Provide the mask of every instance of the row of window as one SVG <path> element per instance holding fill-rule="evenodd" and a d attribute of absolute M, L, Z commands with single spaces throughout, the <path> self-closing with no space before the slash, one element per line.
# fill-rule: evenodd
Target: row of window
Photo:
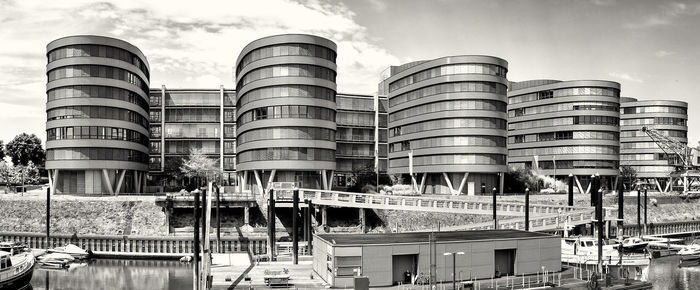
<path fill-rule="evenodd" d="M 340 96 L 342 97 L 337 97 L 336 104 L 338 110 L 344 110 L 365 111 L 369 111 L 374 113 L 374 98 L 356 98 L 344 97 Z"/>
<path fill-rule="evenodd" d="M 259 68 L 249 72 L 239 81 L 237 91 L 242 86 L 257 80 L 276 77 L 284 77 L 288 76 L 317 78 L 335 82 L 336 78 L 336 72 L 328 68 L 320 66 L 303 64 L 287 64 L 283 65 L 277 65 Z"/>
<path fill-rule="evenodd" d="M 52 50 L 48 55 L 48 61 L 49 63 L 59 59 L 74 57 L 100 57 L 120 60 L 131 64 L 139 68 L 146 76 L 150 78 L 149 72 L 147 67 L 138 56 L 124 49 L 110 46 L 89 44 L 80 44 L 76 45 L 69 45 Z"/>
<path fill-rule="evenodd" d="M 643 154 L 621 154 L 620 156 L 620 160 L 633 161 L 645 161 L 664 160 L 668 160 L 667 154 L 663 153 L 645 153 Z"/>
<path fill-rule="evenodd" d="M 118 140 L 134 142 L 148 147 L 148 137 L 145 135 L 133 130 L 113 127 L 93 126 L 72 126 L 70 127 L 62 127 L 47 129 L 47 140 L 86 139 Z"/>
<path fill-rule="evenodd" d="M 453 100 L 449 101 L 444 101 L 426 104 L 413 107 L 402 110 L 389 115 L 390 121 L 395 121 L 423 114 L 445 111 L 462 110 L 480 110 L 489 111 L 506 112 L 506 103 L 494 100 Z"/>
<path fill-rule="evenodd" d="M 237 138 L 239 144 L 243 144 L 249 142 L 261 140 L 284 139 L 322 140 L 329 141 L 336 141 L 336 135 L 334 131 L 330 129 L 313 127 L 277 127 L 275 128 L 263 128 L 251 130 L 244 132 L 239 136 Z"/>
<path fill-rule="evenodd" d="M 601 160 L 557 160 L 555 161 L 540 161 L 539 164 L 540 168 L 547 170 L 555 169 L 591 169 L 595 168 L 608 169 L 616 169 L 620 166 L 617 161 Z"/>
<path fill-rule="evenodd" d="M 651 140 L 648 141 L 650 142 L 625 142 L 621 143 L 621 148 L 624 149 L 654 149 L 659 148 L 657 144 Z"/>
<path fill-rule="evenodd" d="M 395 81 L 389 84 L 389 92 L 393 91 L 405 86 L 425 80 L 445 75 L 464 74 L 478 74 L 495 75 L 506 79 L 507 69 L 498 65 L 477 63 L 471 64 L 457 64 L 445 65 L 424 70 L 414 74 Z"/>
<path fill-rule="evenodd" d="M 620 110 L 621 114 L 630 114 L 651 113 L 666 113 L 687 114 L 687 108 L 680 107 L 662 106 L 646 106 L 644 107 L 627 107 Z"/>
<path fill-rule="evenodd" d="M 187 140 L 185 141 L 169 141 L 165 143 L 165 153 L 174 154 L 189 154 L 193 150 L 198 150 L 204 154 L 220 154 L 220 144 L 218 140 Z"/>
<path fill-rule="evenodd" d="M 674 167 L 668 166 L 631 166 L 632 168 L 636 170 L 637 173 L 663 173 L 667 174 L 672 172 L 674 171 Z"/>
<path fill-rule="evenodd" d="M 506 165 L 506 155 L 494 154 L 454 154 L 452 155 L 434 155 L 413 157 L 413 166 L 432 165 L 460 165 L 458 164 L 467 165 Z M 409 166 L 409 158 L 397 158 L 391 160 L 391 167 L 404 167 Z"/>
<path fill-rule="evenodd" d="M 238 74 L 243 68 L 252 62 L 262 59 L 280 56 L 310 56 L 325 59 L 335 63 L 337 55 L 336 52 L 326 47 L 312 44 L 300 43 L 293 43 L 289 44 L 277 44 L 256 49 L 250 52 L 243 57 L 239 63 L 236 73 Z"/>
<path fill-rule="evenodd" d="M 393 137 L 425 131 L 430 131 L 440 129 L 478 128 L 497 129 L 506 130 L 506 120 L 494 118 L 459 118 L 457 119 L 443 119 L 427 121 L 391 128 L 389 130 L 389 136 Z"/>
<path fill-rule="evenodd" d="M 169 108 L 165 110 L 166 122 L 220 122 L 220 110 L 211 108 L 198 108 L 176 109 L 171 109 Z"/>
<path fill-rule="evenodd" d="M 514 157 L 526 156 L 545 155 L 577 154 L 596 154 L 619 155 L 619 147 L 615 146 L 591 145 L 575 145 L 573 146 L 565 146 L 545 147 L 537 148 L 515 149 L 509 150 L 509 156 Z"/>
<path fill-rule="evenodd" d="M 577 87 L 575 88 L 568 88 L 544 91 L 509 97 L 509 104 L 514 104 L 552 98 L 555 97 L 580 96 L 586 96 L 590 95 L 595 96 L 606 96 L 619 98 L 620 94 L 619 89 L 596 87 Z"/>
<path fill-rule="evenodd" d="M 148 120 L 140 114 L 130 110 L 118 108 L 99 106 L 70 106 L 66 107 L 63 107 L 47 110 L 47 120 L 72 119 L 83 119 L 87 118 L 106 119 L 120 120 L 127 121 L 138 124 L 148 129 L 149 124 Z"/>
<path fill-rule="evenodd" d="M 402 103 L 422 98 L 428 96 L 447 93 L 466 92 L 482 92 L 499 94 L 504 95 L 507 93 L 507 87 L 503 84 L 491 82 L 482 82 L 470 81 L 468 82 L 463 82 L 445 83 L 428 86 L 393 97 L 389 101 L 391 107 L 395 106 Z"/>
<path fill-rule="evenodd" d="M 375 137 L 375 133 L 374 129 L 364 128 L 358 128 L 338 127 L 336 133 L 336 139 L 339 141 L 344 141 L 367 142 L 374 142 Z M 386 130 L 380 130 L 380 135 L 383 133 L 383 138 L 380 136 L 380 142 L 386 142 Z"/>
<path fill-rule="evenodd" d="M 374 157 L 374 144 L 342 144 L 337 146 L 336 153 L 337 156 L 343 156 L 350 157 L 348 156 L 361 157 Z M 383 149 L 386 150 L 386 147 L 382 146 Z"/>
<path fill-rule="evenodd" d="M 432 148 L 439 147 L 464 146 L 505 147 L 506 145 L 506 138 L 495 136 L 451 136 L 447 137 L 438 137 L 399 142 L 389 144 L 389 152 L 396 152 L 414 149 Z"/>
<path fill-rule="evenodd" d="M 217 138 L 221 135 L 219 124 L 188 124 L 166 123 L 165 126 L 165 138 Z M 151 133 L 152 137 L 156 138 L 160 137 L 160 134 L 156 134 L 159 136 L 154 136 L 153 127 Z M 159 126 L 154 128 L 160 128 Z"/>
<path fill-rule="evenodd" d="M 297 105 L 285 105 L 283 106 L 273 106 L 257 108 L 246 112 L 240 115 L 237 121 L 237 125 L 240 126 L 249 122 L 257 120 L 269 119 L 288 118 L 316 119 L 321 120 L 336 121 L 336 112 L 331 109 L 321 107 Z"/>
<path fill-rule="evenodd" d="M 170 92 L 166 91 L 165 96 L 165 106 L 208 106 L 217 107 L 221 106 L 221 96 L 220 91 L 216 90 L 215 91 L 203 92 Z M 224 106 L 233 106 L 235 98 L 235 94 L 224 93 Z"/>
<path fill-rule="evenodd" d="M 572 117 L 568 117 L 545 119 L 511 123 L 508 124 L 508 130 L 518 130 L 536 128 L 569 125 L 605 125 L 618 126 L 620 121 L 619 118 L 606 116 L 576 116 Z"/>
<path fill-rule="evenodd" d="M 69 66 L 65 66 L 54 69 L 48 72 L 48 82 L 53 81 L 58 79 L 78 77 L 91 77 L 115 79 L 127 82 L 141 88 L 145 94 L 149 94 L 149 89 L 148 84 L 135 74 L 129 71 L 120 68 L 100 65 L 73 65 Z"/>
<path fill-rule="evenodd" d="M 336 116 L 336 121 L 339 126 L 374 126 L 374 122 L 375 114 L 372 112 L 351 112 L 339 111 Z"/>
<path fill-rule="evenodd" d="M 586 140 L 619 140 L 620 135 L 616 132 L 590 131 L 560 131 L 556 132 L 552 132 L 533 134 L 509 136 L 508 140 L 509 144 L 517 143 L 536 142 L 577 139 Z"/>
<path fill-rule="evenodd" d="M 570 103 L 562 103 L 515 109 L 508 111 L 508 117 L 515 117 L 535 114 L 577 110 L 600 110 L 617 112 L 619 109 L 619 104 L 612 102 L 574 102 Z"/>
<path fill-rule="evenodd" d="M 277 98 L 297 97 L 321 99 L 336 102 L 336 94 L 333 90 L 323 87 L 307 85 L 285 85 L 281 86 L 274 86 L 259 88 L 246 92 L 238 101 L 238 108 L 250 102 L 264 99 Z"/>
<path fill-rule="evenodd" d="M 687 131 L 675 130 L 654 130 L 657 132 L 663 135 L 671 137 L 682 138 L 687 138 Z M 623 138 L 632 137 L 647 137 L 648 135 L 644 132 L 640 130 L 637 130 L 633 131 L 622 131 L 620 137 L 625 137 Z"/>
<path fill-rule="evenodd" d="M 128 161 L 144 163 L 144 164 L 148 162 L 148 154 L 139 151 L 126 149 L 89 147 L 83 148 L 57 149 L 47 149 L 47 160 L 105 160 Z"/>
<path fill-rule="evenodd" d="M 249 150 L 239 153 L 237 156 L 239 163 L 255 161 L 278 160 L 296 160 L 319 161 L 335 161 L 335 150 L 314 148 L 296 147 L 281 147 L 277 148 L 269 148 Z"/>
<path fill-rule="evenodd" d="M 656 117 L 652 118 L 628 119 L 624 119 L 620 121 L 620 125 L 624 126 L 635 125 L 668 125 L 687 126 L 687 120 L 682 118 L 662 117 Z"/>
<path fill-rule="evenodd" d="M 120 88 L 104 86 L 84 85 L 78 85 L 76 86 L 69 86 L 53 89 L 47 92 L 49 102 L 56 100 L 70 98 L 105 98 L 119 100 L 129 102 L 137 105 L 147 111 L 149 107 L 148 103 L 139 95 L 131 91 Z"/>

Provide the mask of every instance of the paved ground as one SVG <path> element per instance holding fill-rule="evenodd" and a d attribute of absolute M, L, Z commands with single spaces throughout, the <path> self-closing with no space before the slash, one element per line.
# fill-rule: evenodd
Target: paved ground
<path fill-rule="evenodd" d="M 312 263 L 310 255 L 301 257 L 298 265 L 293 265 L 290 257 L 282 257 L 277 262 L 261 262 L 258 264 L 251 264 L 247 254 L 243 253 L 235 254 L 215 254 L 213 257 L 212 274 L 213 278 L 212 283 L 213 289 L 247 289 L 251 288 L 262 289 L 269 289 L 264 283 L 265 270 L 278 271 L 283 271 L 286 269 L 290 275 L 289 288 L 304 289 L 320 289 L 325 288 L 321 279 L 311 276 L 312 270 Z"/>

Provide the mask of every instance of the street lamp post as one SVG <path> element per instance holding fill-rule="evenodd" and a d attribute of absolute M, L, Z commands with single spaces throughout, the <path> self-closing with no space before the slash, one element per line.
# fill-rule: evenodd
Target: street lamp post
<path fill-rule="evenodd" d="M 442 255 L 446 256 L 450 256 L 450 254 L 453 258 L 453 269 L 452 278 L 453 289 L 457 289 L 456 286 L 456 255 L 464 255 L 464 252 L 447 252 Z"/>

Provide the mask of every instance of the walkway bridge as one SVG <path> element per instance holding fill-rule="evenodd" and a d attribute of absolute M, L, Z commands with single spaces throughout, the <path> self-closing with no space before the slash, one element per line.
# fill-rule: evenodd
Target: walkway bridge
<path fill-rule="evenodd" d="M 450 198 L 430 196 L 404 196 L 358 193 L 311 189 L 299 189 L 299 201 L 310 200 L 316 205 L 321 205 L 337 207 L 365 208 L 389 210 L 402 210 L 460 214 L 493 215 L 493 201 L 484 201 L 484 197 L 461 196 L 457 198 Z M 558 205 L 530 204 L 530 214 L 531 218 L 542 216 L 580 212 L 580 208 Z M 499 201 L 496 205 L 496 212 L 499 217 L 507 216 L 524 217 L 524 203 L 508 201 Z M 277 190 L 275 194 L 276 206 L 280 207 L 292 201 L 292 190 Z"/>

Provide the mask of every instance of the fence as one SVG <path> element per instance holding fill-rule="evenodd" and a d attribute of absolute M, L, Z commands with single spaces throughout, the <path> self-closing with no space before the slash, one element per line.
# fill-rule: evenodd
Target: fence
<path fill-rule="evenodd" d="M 193 241 L 191 237 L 149 237 L 127 236 L 105 236 L 87 235 L 85 236 L 79 236 L 76 244 L 82 248 L 94 251 L 113 252 L 146 253 L 150 254 L 157 253 L 170 253 L 183 254 L 192 253 Z M 31 248 L 51 248 L 59 246 L 63 246 L 71 242 L 71 235 L 59 234 L 52 235 L 48 240 L 44 234 L 15 232 L 0 232 L 0 240 L 20 242 Z M 246 239 L 241 239 L 230 237 L 225 237 L 221 239 L 221 253 L 246 252 L 250 249 L 256 254 L 262 254 L 266 253 L 266 237 Z M 216 239 L 213 235 L 210 242 L 211 249 L 216 249 Z"/>
<path fill-rule="evenodd" d="M 668 234 L 677 233 L 700 232 L 700 221 L 682 221 L 678 222 L 654 223 L 648 223 L 646 227 L 646 235 Z M 625 224 L 623 227 L 623 234 L 627 236 L 635 236 L 639 234 L 637 224 Z M 639 225 L 643 232 L 644 230 L 644 225 Z"/>

